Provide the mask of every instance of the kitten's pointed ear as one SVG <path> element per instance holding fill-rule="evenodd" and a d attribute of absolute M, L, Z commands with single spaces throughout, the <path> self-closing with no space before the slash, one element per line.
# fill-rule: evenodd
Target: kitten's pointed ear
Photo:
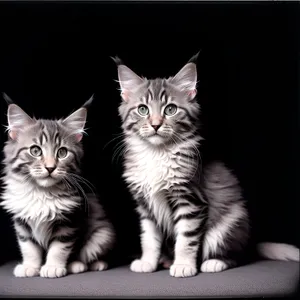
<path fill-rule="evenodd" d="M 198 56 L 199 53 L 193 56 L 185 66 L 169 81 L 180 89 L 180 90 L 185 92 L 189 95 L 191 99 L 194 98 L 197 92 L 196 88 L 197 84 L 197 70 L 196 63 Z"/>
<path fill-rule="evenodd" d="M 68 127 L 68 128 L 71 132 L 72 135 L 75 135 L 75 138 L 77 142 L 80 142 L 83 136 L 84 130 L 85 125 L 87 116 L 87 108 L 85 107 L 81 107 L 66 118 L 63 120 L 63 124 Z"/>
<path fill-rule="evenodd" d="M 129 68 L 125 65 L 123 63 L 118 57 L 114 58 L 113 59 L 118 67 L 118 78 L 121 90 L 121 95 L 123 99 L 123 100 L 128 101 L 130 93 L 132 93 L 142 84 L 144 80 L 135 73 Z"/>
<path fill-rule="evenodd" d="M 8 127 L 9 135 L 11 139 L 16 140 L 20 131 L 25 127 L 30 126 L 28 125 L 33 125 L 35 121 L 17 105 L 15 104 L 9 104 L 8 109 L 7 118 L 8 116 Z"/>

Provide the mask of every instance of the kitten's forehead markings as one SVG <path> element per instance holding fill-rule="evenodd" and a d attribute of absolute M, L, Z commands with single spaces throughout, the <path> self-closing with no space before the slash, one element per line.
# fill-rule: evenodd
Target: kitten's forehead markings
<path fill-rule="evenodd" d="M 144 96 L 142 97 L 142 101 L 144 104 L 148 104 L 147 98 Z"/>
<path fill-rule="evenodd" d="M 41 145 L 43 145 L 48 142 L 48 138 L 45 132 L 43 130 L 39 138 L 40 144 Z"/>
<path fill-rule="evenodd" d="M 153 100 L 153 95 L 150 89 L 148 90 L 147 99 L 147 104 L 151 101 Z"/>
<path fill-rule="evenodd" d="M 61 139 L 59 135 L 59 134 L 58 130 L 55 135 L 54 142 L 56 145 L 60 145 L 61 141 Z"/>
<path fill-rule="evenodd" d="M 163 89 L 160 95 L 160 99 L 162 103 L 162 104 L 166 104 L 168 102 L 168 98 L 166 94 L 166 91 L 164 90 Z"/>

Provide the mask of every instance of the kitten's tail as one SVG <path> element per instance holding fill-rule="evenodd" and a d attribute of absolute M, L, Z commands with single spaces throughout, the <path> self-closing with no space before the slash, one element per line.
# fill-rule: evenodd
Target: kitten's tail
<path fill-rule="evenodd" d="M 257 246 L 257 251 L 259 255 L 263 258 L 270 259 L 270 260 L 291 261 L 295 261 L 299 262 L 299 248 L 295 247 L 295 246 L 283 243 L 262 242 L 264 243 L 259 243 Z"/>

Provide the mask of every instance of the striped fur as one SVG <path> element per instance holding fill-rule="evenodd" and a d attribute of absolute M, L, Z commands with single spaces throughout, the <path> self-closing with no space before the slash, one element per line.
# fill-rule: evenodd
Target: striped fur
<path fill-rule="evenodd" d="M 137 204 L 137 211 L 140 217 L 142 256 L 131 263 L 131 270 L 137 272 L 153 272 L 166 255 L 161 249 L 166 249 L 171 258 L 170 275 L 176 277 L 187 277 L 196 275 L 199 269 L 203 272 L 219 272 L 238 265 L 249 240 L 249 221 L 238 180 L 228 168 L 221 162 L 202 163 L 198 149 L 202 139 L 199 133 L 200 124 L 199 119 L 200 107 L 196 99 L 197 70 L 194 56 L 174 77 L 150 79 L 142 78 L 137 75 L 117 58 L 118 72 L 122 101 L 119 108 L 125 140 L 125 167 L 123 176 Z M 163 244 L 172 239 L 171 250 Z"/>
<path fill-rule="evenodd" d="M 14 270 L 14 275 L 18 277 L 25 277 L 38 276 L 54 278 L 64 276 L 68 273 L 78 273 L 88 270 L 102 270 L 107 268 L 106 255 L 113 246 L 115 238 L 115 232 L 96 196 L 92 194 L 85 194 L 82 184 L 84 180 L 80 175 L 80 162 L 83 155 L 83 150 L 80 141 L 83 133 L 86 117 L 86 107 L 81 108 L 65 119 L 56 120 L 32 119 L 19 107 L 14 104 L 10 104 L 8 110 L 8 122 L 9 138 L 4 147 L 4 175 L 2 179 L 5 186 L 1 204 L 4 209 L 11 214 L 14 221 L 14 226 L 23 261 Z M 67 150 L 59 152 L 62 147 Z M 47 254 L 44 262 L 43 254 Z"/>

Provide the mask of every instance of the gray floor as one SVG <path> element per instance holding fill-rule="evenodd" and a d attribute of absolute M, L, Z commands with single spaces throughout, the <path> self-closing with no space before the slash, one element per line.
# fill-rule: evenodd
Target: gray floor
<path fill-rule="evenodd" d="M 273 295 L 282 296 L 288 296 L 295 292 L 298 286 L 299 278 L 299 264 L 294 262 L 261 261 L 245 266 L 225 271 L 221 273 L 209 274 L 199 274 L 195 277 L 182 279 L 170 277 L 167 270 L 164 270 L 149 274 L 140 274 L 131 272 L 127 266 L 121 267 L 100 272 L 88 272 L 81 274 L 71 275 L 58 279 L 47 279 L 38 277 L 34 278 L 17 278 L 13 277 L 12 272 L 15 262 L 8 263 L 0 267 L 0 293 L 1 297 L 16 296 L 75 296 L 82 297 L 86 296 L 93 297 L 127 297 L 131 296 L 142 297 L 160 297 L 189 296 L 193 297 L 224 296 L 269 296 Z"/>

